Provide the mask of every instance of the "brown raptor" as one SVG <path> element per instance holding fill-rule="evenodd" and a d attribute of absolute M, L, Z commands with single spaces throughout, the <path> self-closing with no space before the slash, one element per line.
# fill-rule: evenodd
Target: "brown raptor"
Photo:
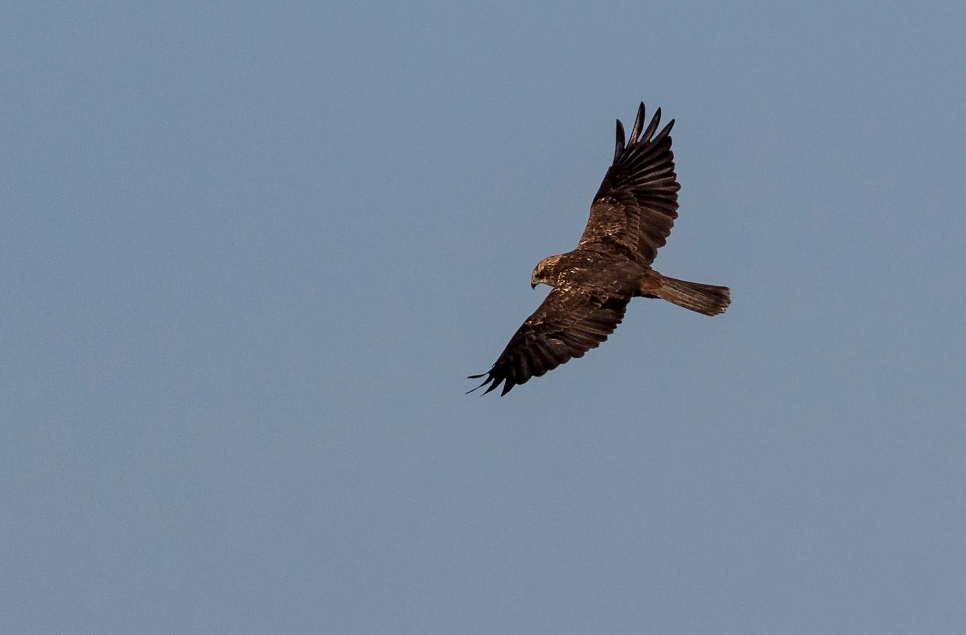
<path fill-rule="evenodd" d="M 677 193 L 680 188 L 675 175 L 670 133 L 674 120 L 655 135 L 662 111 L 658 108 L 646 129 L 642 129 L 645 104 L 641 103 L 628 141 L 621 121 L 617 119 L 615 156 L 592 203 L 589 220 L 575 250 L 546 258 L 536 265 L 531 277 L 532 288 L 542 283 L 553 287 L 543 303 L 520 327 L 489 371 L 469 378 L 487 377 L 475 390 L 489 384 L 485 395 L 503 383 L 501 396 L 535 376 L 540 376 L 605 341 L 619 324 L 632 297 L 659 298 L 711 317 L 724 312 L 730 303 L 730 290 L 726 287 L 700 284 L 667 277 L 650 268 L 659 248 L 663 246 L 677 216 Z"/>

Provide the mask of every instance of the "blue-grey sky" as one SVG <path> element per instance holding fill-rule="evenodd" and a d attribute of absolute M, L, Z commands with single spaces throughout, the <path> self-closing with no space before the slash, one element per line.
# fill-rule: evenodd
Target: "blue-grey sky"
<path fill-rule="evenodd" d="M 885 634 L 966 632 L 966 4 L 955 2 L 610 2 L 467 5 L 427 2 L 5 2 L 0 7 L 0 630 L 6 633 L 553 633 Z M 614 118 L 630 123 L 639 100 L 673 118 L 681 216 L 654 266 L 667 275 L 732 287 L 732 308 L 713 320 L 658 301 L 635 300 L 618 331 L 599 349 L 501 397 L 464 396 L 547 291 L 528 287 L 534 263 L 574 247 L 613 151 Z"/>

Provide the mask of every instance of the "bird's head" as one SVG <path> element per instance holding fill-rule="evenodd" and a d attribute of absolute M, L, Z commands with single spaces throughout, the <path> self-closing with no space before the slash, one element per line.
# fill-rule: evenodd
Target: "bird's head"
<path fill-rule="evenodd" d="M 531 287 L 534 288 L 539 284 L 543 283 L 553 287 L 554 276 L 552 275 L 554 271 L 554 267 L 560 258 L 560 255 L 546 258 L 539 262 L 534 269 L 531 275 Z"/>

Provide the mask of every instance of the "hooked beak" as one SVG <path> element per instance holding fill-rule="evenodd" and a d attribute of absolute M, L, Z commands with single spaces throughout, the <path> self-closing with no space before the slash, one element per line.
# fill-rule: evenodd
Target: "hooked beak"
<path fill-rule="evenodd" d="M 532 281 L 531 284 L 531 288 L 534 290 L 537 285 L 538 284 Z"/>

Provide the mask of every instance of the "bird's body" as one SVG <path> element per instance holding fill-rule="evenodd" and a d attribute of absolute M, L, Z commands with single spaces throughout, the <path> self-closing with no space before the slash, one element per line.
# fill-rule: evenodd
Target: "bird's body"
<path fill-rule="evenodd" d="M 650 269 L 619 254 L 609 253 L 586 249 L 578 249 L 555 257 L 543 270 L 544 272 L 537 284 L 542 283 L 560 290 L 597 289 L 616 296 L 635 296 L 642 279 Z"/>
<path fill-rule="evenodd" d="M 677 184 L 669 135 L 673 120 L 654 137 L 660 117 L 660 108 L 642 133 L 644 106 L 642 102 L 626 147 L 623 126 L 618 119 L 615 157 L 592 204 L 590 218 L 575 250 L 540 261 L 531 275 L 531 285 L 546 284 L 553 288 L 541 305 L 517 331 L 489 372 L 471 378 L 487 377 L 480 387 L 490 384 L 485 392 L 490 392 L 503 382 L 503 394 L 534 376 L 538 376 L 604 342 L 621 321 L 631 297 L 659 298 L 706 315 L 722 314 L 730 303 L 729 288 L 688 282 L 663 276 L 650 268 L 659 247 L 663 246 L 677 216 Z"/>

